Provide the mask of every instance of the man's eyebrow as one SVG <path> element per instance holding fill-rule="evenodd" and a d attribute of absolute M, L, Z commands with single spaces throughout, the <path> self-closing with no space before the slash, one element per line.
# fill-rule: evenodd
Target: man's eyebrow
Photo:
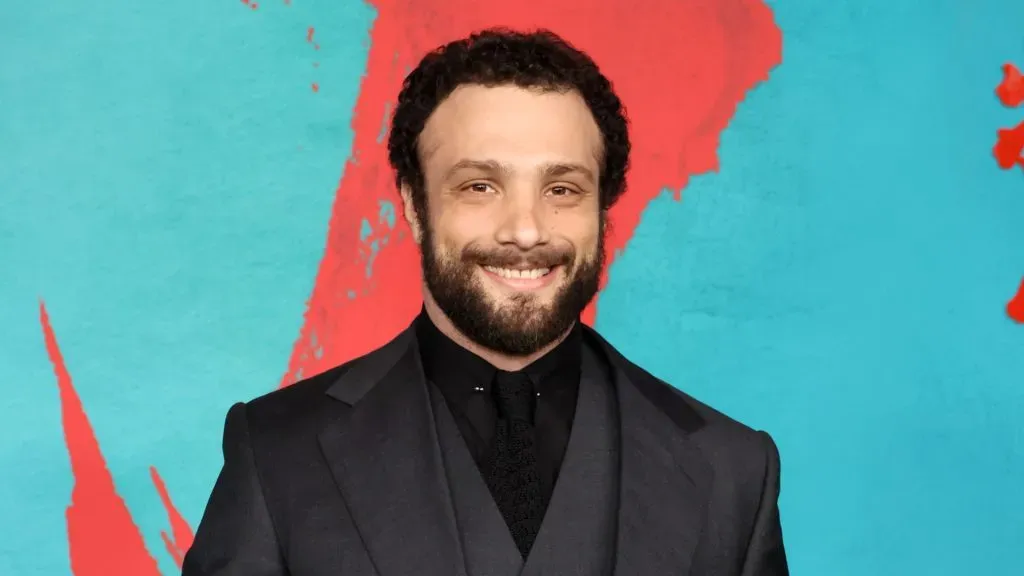
<path fill-rule="evenodd" d="M 460 171 L 467 170 L 475 170 L 481 172 L 506 175 L 511 174 L 513 170 L 507 165 L 494 160 L 462 159 L 454 164 L 445 174 L 445 179 L 450 178 Z"/>
<path fill-rule="evenodd" d="M 498 174 L 506 176 L 514 172 L 511 167 L 498 161 L 490 159 L 462 159 L 453 165 L 445 174 L 445 179 L 451 178 L 457 173 L 464 170 L 473 170 L 490 174 Z M 584 165 L 575 163 L 556 162 L 543 165 L 541 169 L 544 176 L 548 178 L 555 178 L 572 174 L 579 174 L 592 183 L 596 183 L 597 180 L 593 171 Z"/>
<path fill-rule="evenodd" d="M 543 173 L 548 177 L 558 177 L 576 173 L 580 174 L 592 183 L 596 183 L 596 178 L 593 172 L 584 165 L 572 163 L 552 163 L 546 164 L 543 168 Z"/>

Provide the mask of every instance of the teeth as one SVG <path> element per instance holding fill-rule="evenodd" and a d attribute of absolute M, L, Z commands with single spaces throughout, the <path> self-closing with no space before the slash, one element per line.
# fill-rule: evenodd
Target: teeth
<path fill-rule="evenodd" d="M 522 270 L 501 268 L 490 266 L 484 266 L 484 269 L 503 278 L 516 279 L 536 279 L 542 277 L 550 272 L 550 268 L 545 268 Z"/>

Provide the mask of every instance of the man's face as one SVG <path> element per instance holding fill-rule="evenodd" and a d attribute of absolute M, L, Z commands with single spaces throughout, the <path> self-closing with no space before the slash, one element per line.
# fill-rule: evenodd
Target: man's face
<path fill-rule="evenodd" d="M 603 261 L 603 222 L 598 191 L 602 136 L 585 102 L 576 92 L 545 92 L 510 86 L 488 87 L 469 85 L 456 89 L 431 115 L 420 137 L 419 146 L 427 195 L 426 214 L 416 214 L 411 223 L 419 228 L 424 278 L 430 296 L 460 332 L 481 346 L 511 355 L 528 355 L 555 341 L 570 328 L 597 290 Z M 404 190 L 407 216 L 415 210 L 408 190 Z"/>

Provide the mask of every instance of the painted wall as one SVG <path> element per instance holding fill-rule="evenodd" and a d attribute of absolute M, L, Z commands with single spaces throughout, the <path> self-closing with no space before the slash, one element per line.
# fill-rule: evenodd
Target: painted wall
<path fill-rule="evenodd" d="M 0 574 L 96 576 L 174 574 L 220 467 L 220 431 L 227 407 L 365 352 L 404 326 L 416 309 L 416 257 L 399 217 L 381 142 L 396 87 L 422 50 L 490 23 L 551 26 L 593 54 L 618 84 L 633 118 L 636 156 L 628 197 L 614 212 L 613 263 L 591 321 L 628 355 L 662 378 L 776 438 L 783 457 L 783 522 L 794 575 L 1015 574 L 1024 542 L 1024 329 L 1024 295 L 1011 303 L 1024 275 L 1024 108 L 1012 108 L 1024 88 L 1004 62 L 1024 63 L 1024 3 L 1014 1 L 886 0 L 552 1 L 481 3 L 465 0 L 239 0 L 156 2 L 7 2 L 0 18 L 0 400 Z"/>

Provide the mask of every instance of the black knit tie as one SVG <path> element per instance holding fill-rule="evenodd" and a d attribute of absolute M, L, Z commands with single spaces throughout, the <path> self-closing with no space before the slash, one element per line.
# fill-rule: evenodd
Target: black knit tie
<path fill-rule="evenodd" d="M 499 417 L 490 456 L 490 465 L 487 471 L 486 480 L 491 492 L 521 554 L 526 557 L 537 535 L 548 503 L 542 493 L 538 471 L 533 418 L 535 395 L 532 383 L 526 373 L 497 371 L 493 389 Z"/>

